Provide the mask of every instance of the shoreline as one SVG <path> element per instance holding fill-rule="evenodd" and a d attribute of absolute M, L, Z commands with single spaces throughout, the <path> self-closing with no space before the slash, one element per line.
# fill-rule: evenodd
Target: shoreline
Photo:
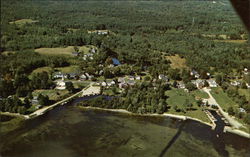
<path fill-rule="evenodd" d="M 130 112 L 124 109 L 109 109 L 97 107 L 87 106 L 88 107 L 82 106 L 77 106 L 80 108 L 85 109 L 98 110 L 103 111 L 114 112 L 118 113 L 127 114 L 135 116 L 143 116 L 160 117 L 165 117 L 177 119 L 185 121 L 186 120 L 191 120 L 208 126 L 212 128 L 210 129 L 213 129 L 214 125 L 203 121 L 199 119 L 187 116 L 171 114 L 167 113 L 159 114 L 156 113 L 152 114 L 139 114 Z M 227 132 L 238 135 L 239 136 L 250 139 L 250 134 L 244 131 L 237 129 L 235 129 L 227 126 L 224 128 L 224 132 Z"/>
<path fill-rule="evenodd" d="M 110 109 L 97 107 L 87 106 L 88 107 L 82 106 L 78 106 L 79 108 L 86 109 L 98 110 L 103 111 L 114 112 L 126 114 L 137 116 L 143 116 L 160 117 L 165 117 L 177 119 L 185 121 L 186 120 L 192 120 L 198 122 L 199 122 L 206 125 L 211 127 L 212 129 L 213 125 L 212 124 L 205 122 L 199 119 L 187 116 L 172 114 L 167 113 L 159 114 L 155 113 L 151 114 L 147 113 L 148 114 L 143 114 L 133 113 L 124 109 Z"/>

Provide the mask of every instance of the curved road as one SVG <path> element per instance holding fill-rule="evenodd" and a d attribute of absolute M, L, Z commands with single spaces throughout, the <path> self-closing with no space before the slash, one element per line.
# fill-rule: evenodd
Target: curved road
<path fill-rule="evenodd" d="M 243 125 L 228 115 L 228 113 L 224 112 L 222 108 L 221 107 L 214 98 L 211 94 L 211 92 L 210 94 L 211 89 L 205 88 L 203 88 L 203 91 L 207 93 L 209 95 L 208 102 L 210 104 L 214 104 L 218 106 L 220 112 L 227 120 L 231 126 L 238 129 L 239 128 L 243 126 Z"/>

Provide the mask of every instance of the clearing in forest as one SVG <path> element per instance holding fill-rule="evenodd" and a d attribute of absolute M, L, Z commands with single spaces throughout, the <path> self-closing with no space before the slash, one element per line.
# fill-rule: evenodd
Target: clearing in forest
<path fill-rule="evenodd" d="M 35 49 L 35 52 L 37 52 L 41 54 L 48 55 L 72 55 L 72 52 L 75 52 L 74 46 L 70 46 L 63 48 L 64 47 L 54 48 L 41 48 Z"/>
<path fill-rule="evenodd" d="M 69 47 L 65 47 L 49 48 L 41 48 L 35 49 L 35 52 L 37 52 L 41 54 L 48 55 L 72 55 L 70 56 L 74 55 L 71 53 L 76 52 L 75 47 L 76 46 L 67 46 Z M 84 54 L 88 53 L 91 47 L 94 47 L 90 45 L 86 45 L 88 46 L 77 46 L 79 52 Z"/>
<path fill-rule="evenodd" d="M 222 42 L 233 43 L 242 44 L 247 42 L 247 40 L 213 40 L 216 42 Z"/>
<path fill-rule="evenodd" d="M 171 68 L 176 69 L 187 69 L 188 67 L 186 64 L 186 60 L 185 58 L 181 58 L 179 55 L 176 55 L 172 56 L 166 56 L 166 59 L 169 60 L 170 60 L 171 64 L 170 63 Z"/>
<path fill-rule="evenodd" d="M 14 22 L 9 22 L 9 24 L 14 24 L 21 25 L 33 23 L 39 22 L 40 21 L 29 19 L 19 19 L 21 20 L 12 21 Z"/>

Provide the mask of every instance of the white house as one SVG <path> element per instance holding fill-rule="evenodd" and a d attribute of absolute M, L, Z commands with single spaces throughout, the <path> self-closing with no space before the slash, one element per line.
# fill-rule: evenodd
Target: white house
<path fill-rule="evenodd" d="M 134 76 L 128 76 L 129 80 L 135 80 Z"/>
<path fill-rule="evenodd" d="M 64 80 L 64 78 L 61 80 L 56 82 L 56 86 L 57 84 L 56 89 L 58 89 L 62 90 L 66 89 L 66 84 Z"/>
<path fill-rule="evenodd" d="M 247 88 L 250 88 L 250 84 L 246 83 Z"/>
<path fill-rule="evenodd" d="M 107 83 L 106 82 L 102 82 L 101 85 L 101 86 L 105 86 L 103 87 L 107 86 Z"/>
<path fill-rule="evenodd" d="M 95 48 L 91 48 L 90 51 L 92 53 L 96 53 L 97 52 Z"/>
<path fill-rule="evenodd" d="M 234 81 L 230 83 L 232 86 L 239 86 L 241 83 L 238 81 Z"/>
<path fill-rule="evenodd" d="M 194 78 L 199 78 L 200 76 L 197 71 L 193 70 L 190 72 L 190 75 L 196 77 Z"/>
<path fill-rule="evenodd" d="M 165 81 L 168 81 L 168 77 L 162 74 L 161 73 L 158 77 L 158 79 Z"/>
<path fill-rule="evenodd" d="M 86 80 L 87 78 L 85 74 L 81 74 L 83 75 L 80 75 L 80 79 L 82 80 Z"/>
<path fill-rule="evenodd" d="M 185 89 L 185 84 L 182 82 L 178 82 L 177 87 L 181 89 Z"/>
<path fill-rule="evenodd" d="M 123 77 L 119 77 L 118 80 L 119 83 L 125 83 L 125 78 Z"/>
<path fill-rule="evenodd" d="M 36 96 L 35 95 L 31 101 L 32 105 L 36 105 L 40 102 L 38 102 L 38 97 Z"/>
<path fill-rule="evenodd" d="M 53 74 L 53 78 L 55 79 L 59 79 L 60 77 L 60 79 L 68 77 L 66 75 L 61 72 L 57 72 Z"/>
<path fill-rule="evenodd" d="M 107 82 L 107 86 L 110 86 L 115 85 L 115 81 L 113 80 L 108 80 Z"/>
<path fill-rule="evenodd" d="M 136 76 L 135 79 L 137 80 L 141 80 L 141 77 L 140 76 Z"/>
<path fill-rule="evenodd" d="M 208 83 L 210 88 L 211 87 L 217 87 L 218 86 L 215 80 L 211 79 L 205 81 L 209 82 Z"/>
<path fill-rule="evenodd" d="M 245 113 L 247 111 L 243 108 L 239 108 L 239 112 Z"/>
<path fill-rule="evenodd" d="M 248 73 L 248 69 L 246 68 L 244 68 L 243 72 L 246 76 Z"/>
<path fill-rule="evenodd" d="M 191 82 L 198 88 L 202 88 L 204 86 L 205 82 L 204 80 L 198 79 L 196 80 L 192 80 Z"/>

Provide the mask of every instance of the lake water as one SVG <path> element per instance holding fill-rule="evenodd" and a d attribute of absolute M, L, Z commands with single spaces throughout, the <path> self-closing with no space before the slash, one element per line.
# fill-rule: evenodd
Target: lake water
<path fill-rule="evenodd" d="M 125 114 L 103 111 L 84 109 L 76 106 L 66 105 L 60 106 L 53 110 L 37 118 L 25 121 L 19 128 L 2 136 L 1 135 L 0 150 L 2 157 L 83 157 L 87 156 L 94 157 L 104 157 L 108 156 L 121 157 L 158 157 L 162 156 L 171 157 L 208 157 L 229 156 L 250 157 L 250 147 L 249 140 L 229 133 L 223 134 L 218 138 L 215 133 L 208 126 L 192 121 L 184 121 L 162 117 L 133 116 Z"/>

